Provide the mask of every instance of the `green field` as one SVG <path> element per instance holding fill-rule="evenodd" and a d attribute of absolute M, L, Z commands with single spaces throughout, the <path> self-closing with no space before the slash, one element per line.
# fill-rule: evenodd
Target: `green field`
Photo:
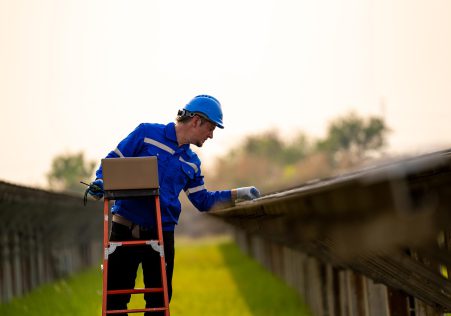
<path fill-rule="evenodd" d="M 171 315 L 279 315 L 310 315 L 295 291 L 273 276 L 254 261 L 243 255 L 232 241 L 225 239 L 194 241 L 176 240 L 176 259 L 173 283 L 174 292 L 171 304 Z M 17 315 L 26 316 L 57 316 L 68 315 L 79 316 L 100 315 L 101 293 L 101 273 L 99 269 L 91 269 L 65 280 L 43 286 L 34 291 L 25 297 L 13 300 L 10 304 L 0 305 L 0 316 L 13 316 Z M 129 308 L 143 307 L 143 296 L 134 296 Z M 137 287 L 142 283 L 139 279 Z"/>

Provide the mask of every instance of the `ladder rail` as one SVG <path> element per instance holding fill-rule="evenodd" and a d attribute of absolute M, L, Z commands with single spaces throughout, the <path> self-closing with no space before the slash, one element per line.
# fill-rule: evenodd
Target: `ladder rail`
<path fill-rule="evenodd" d="M 102 316 L 113 314 L 128 313 L 151 312 L 164 311 L 166 316 L 170 316 L 169 305 L 168 286 L 167 281 L 165 255 L 164 254 L 164 245 L 161 213 L 159 196 L 154 194 L 155 202 L 155 213 L 157 225 L 157 238 L 159 250 L 154 248 L 154 244 L 155 240 L 143 240 L 131 241 L 109 242 L 108 234 L 109 230 L 109 201 L 111 200 L 106 197 L 104 199 L 104 205 L 103 214 L 104 218 L 103 227 L 104 234 L 103 239 L 103 248 L 104 250 L 102 272 L 103 280 L 102 285 L 103 289 L 102 294 Z M 128 289 L 114 290 L 108 290 L 108 258 L 110 254 L 110 246 L 119 246 L 128 246 L 151 245 L 154 250 L 160 252 L 160 270 L 162 287 L 156 288 Z M 107 310 L 107 303 L 108 295 L 127 294 L 158 293 L 163 292 L 164 303 L 164 307 L 120 310 Z"/>
<path fill-rule="evenodd" d="M 102 277 L 103 281 L 102 283 L 103 289 L 102 294 L 103 292 L 102 299 L 102 316 L 106 316 L 107 310 L 106 306 L 107 304 L 107 297 L 108 285 L 107 281 L 108 269 L 108 246 L 109 216 L 109 199 L 105 198 L 104 197 L 103 220 L 103 249 L 104 251 L 103 256 Z"/>
<path fill-rule="evenodd" d="M 164 300 L 164 304 L 168 307 L 167 314 L 166 316 L 169 316 L 169 303 L 167 279 L 166 270 L 166 265 L 164 251 L 163 249 L 163 255 L 160 254 L 160 261 L 161 277 L 161 281 L 163 289 L 165 289 L 163 292 Z M 157 195 L 155 196 L 156 210 L 157 227 L 158 233 L 158 238 L 160 242 L 160 246 L 164 249 L 163 233 L 162 226 L 162 222 L 160 205 L 159 196 Z"/>

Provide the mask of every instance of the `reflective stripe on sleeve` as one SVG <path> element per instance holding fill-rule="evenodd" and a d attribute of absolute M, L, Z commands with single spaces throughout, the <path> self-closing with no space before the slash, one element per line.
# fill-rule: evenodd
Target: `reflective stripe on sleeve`
<path fill-rule="evenodd" d="M 144 138 L 144 142 L 150 144 L 151 144 L 157 147 L 170 153 L 170 154 L 174 154 L 176 152 L 173 149 L 166 145 L 153 139 L 149 138 L 145 137 L 147 138 Z"/>
<path fill-rule="evenodd" d="M 201 191 L 205 189 L 205 186 L 203 185 L 199 186 L 191 188 L 190 188 L 185 191 L 187 195 Z"/>
<path fill-rule="evenodd" d="M 195 171 L 196 174 L 198 172 L 198 168 L 196 164 L 189 162 L 186 161 L 181 157 L 178 159 L 182 162 L 187 164 L 192 167 Z"/>
<path fill-rule="evenodd" d="M 119 156 L 119 157 L 124 158 L 124 156 L 121 151 L 117 148 L 113 151 Z"/>

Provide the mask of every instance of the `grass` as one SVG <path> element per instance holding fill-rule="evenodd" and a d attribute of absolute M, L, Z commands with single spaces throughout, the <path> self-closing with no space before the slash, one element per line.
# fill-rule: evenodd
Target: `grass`
<path fill-rule="evenodd" d="M 6 304 L 0 305 L 0 315 L 5 316 L 14 316 L 19 315 L 28 316 L 54 316 L 59 315 L 63 316 L 101 315 L 101 302 L 102 298 L 101 285 L 102 281 L 100 268 L 97 268 L 84 271 L 67 279 L 64 279 L 57 282 L 41 286 L 24 297 L 13 299 L 10 303 Z"/>
<path fill-rule="evenodd" d="M 175 270 L 173 281 L 174 293 L 171 304 L 171 314 L 187 316 L 196 315 L 310 315 L 295 291 L 263 269 L 259 264 L 242 254 L 238 248 L 230 240 L 224 239 L 206 240 L 191 242 L 177 239 L 176 246 Z M 74 277 L 41 287 L 26 297 L 15 299 L 10 304 L 0 305 L 0 315 L 4 316 L 65 315 L 75 315 L 79 316 L 100 315 L 101 293 L 101 275 L 99 269 L 94 269 L 82 273 Z M 128 308 L 139 308 L 144 306 L 142 295 L 134 295 Z M 137 281 L 137 287 L 143 285 L 140 277 Z"/>

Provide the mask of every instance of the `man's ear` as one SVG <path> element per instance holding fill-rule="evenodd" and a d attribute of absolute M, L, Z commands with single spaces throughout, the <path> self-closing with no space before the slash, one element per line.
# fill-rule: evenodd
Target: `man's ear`
<path fill-rule="evenodd" d="M 197 116 L 194 116 L 192 120 L 193 124 L 193 127 L 199 127 L 201 123 L 201 119 L 200 117 L 196 115 Z"/>

